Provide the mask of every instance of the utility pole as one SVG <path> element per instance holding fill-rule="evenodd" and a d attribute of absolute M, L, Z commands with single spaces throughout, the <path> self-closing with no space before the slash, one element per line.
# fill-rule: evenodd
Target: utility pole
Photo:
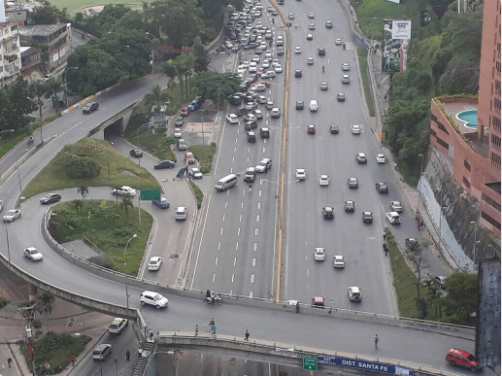
<path fill-rule="evenodd" d="M 33 306 L 25 307 L 19 308 L 19 310 L 22 311 L 22 315 L 26 322 L 25 332 L 26 334 L 26 340 L 28 344 L 28 351 L 31 359 L 32 365 L 32 376 L 36 376 L 36 368 L 35 357 L 32 339 L 33 334 L 31 324 L 34 318 L 35 311 Z"/>

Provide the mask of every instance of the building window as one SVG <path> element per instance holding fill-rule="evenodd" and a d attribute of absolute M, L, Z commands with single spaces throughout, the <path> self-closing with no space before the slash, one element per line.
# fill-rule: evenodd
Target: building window
<path fill-rule="evenodd" d="M 498 155 L 492 152 L 491 155 L 491 163 L 495 168 L 500 169 L 501 165 L 501 159 L 500 155 Z"/>
<path fill-rule="evenodd" d="M 501 101 L 499 99 L 495 98 L 493 99 L 494 103 L 494 106 L 496 110 L 500 110 L 501 108 Z"/>
<path fill-rule="evenodd" d="M 492 119 L 492 125 L 494 129 L 495 130 L 500 131 L 501 129 L 501 119 L 499 117 L 495 116 L 493 116 Z"/>
<path fill-rule="evenodd" d="M 437 123 L 438 123 L 437 118 L 434 114 L 431 113 L 431 120 Z"/>
<path fill-rule="evenodd" d="M 495 134 L 491 134 L 491 141 L 492 147 L 496 148 L 496 149 L 500 150 L 501 145 L 501 141 L 500 137 L 496 136 Z"/>
<path fill-rule="evenodd" d="M 499 80 L 495 80 L 495 90 L 496 94 L 501 94 L 501 82 Z"/>
<path fill-rule="evenodd" d="M 437 134 L 435 130 L 431 128 L 430 131 L 431 136 L 437 137 Z"/>
<path fill-rule="evenodd" d="M 467 177 L 463 177 L 463 181 L 464 185 L 468 188 L 470 188 L 470 182 L 465 178 Z"/>
<path fill-rule="evenodd" d="M 438 137 L 437 138 L 437 143 L 442 146 L 446 149 L 448 150 L 449 148 L 449 144 L 444 141 Z"/>
<path fill-rule="evenodd" d="M 449 135 L 449 132 L 448 131 L 442 123 L 438 123 L 438 128 L 444 132 L 445 133 Z"/>
<path fill-rule="evenodd" d="M 488 204 L 494 208 L 498 211 L 500 212 L 501 210 L 501 205 L 499 204 L 494 200 L 488 196 L 484 194 L 482 194 L 482 200 L 484 201 Z"/>
<path fill-rule="evenodd" d="M 471 171 L 471 165 L 467 162 L 468 161 L 464 159 L 464 166 L 470 173 Z"/>
<path fill-rule="evenodd" d="M 498 221 L 487 214 L 483 211 L 481 213 L 481 217 L 489 223 L 494 226 L 499 230 L 501 229 L 501 225 Z"/>

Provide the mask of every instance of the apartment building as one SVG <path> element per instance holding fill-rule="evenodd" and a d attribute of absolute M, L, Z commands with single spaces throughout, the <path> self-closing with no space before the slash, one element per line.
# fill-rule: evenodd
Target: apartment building
<path fill-rule="evenodd" d="M 3 86 L 15 80 L 21 74 L 21 60 L 20 39 L 18 25 L 14 22 L 0 22 L 0 86 Z"/>

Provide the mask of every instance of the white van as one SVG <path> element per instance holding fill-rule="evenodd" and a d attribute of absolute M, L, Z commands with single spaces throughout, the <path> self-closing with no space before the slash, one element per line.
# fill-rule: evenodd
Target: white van
<path fill-rule="evenodd" d="M 310 102 L 310 111 L 313 112 L 317 112 L 318 110 L 318 105 L 317 100 L 313 100 L 313 98 Z"/>
<path fill-rule="evenodd" d="M 224 191 L 236 185 L 237 183 L 237 176 L 234 174 L 230 174 L 221 179 L 216 183 L 215 188 L 218 191 Z"/>

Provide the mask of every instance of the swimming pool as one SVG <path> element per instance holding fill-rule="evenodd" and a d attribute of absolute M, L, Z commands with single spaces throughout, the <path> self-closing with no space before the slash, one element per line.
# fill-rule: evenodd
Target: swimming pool
<path fill-rule="evenodd" d="M 458 119 L 465 122 L 465 126 L 469 128 L 477 128 L 478 122 L 478 111 L 476 110 L 470 110 L 472 111 L 467 111 L 461 112 L 456 115 L 457 119 Z"/>

